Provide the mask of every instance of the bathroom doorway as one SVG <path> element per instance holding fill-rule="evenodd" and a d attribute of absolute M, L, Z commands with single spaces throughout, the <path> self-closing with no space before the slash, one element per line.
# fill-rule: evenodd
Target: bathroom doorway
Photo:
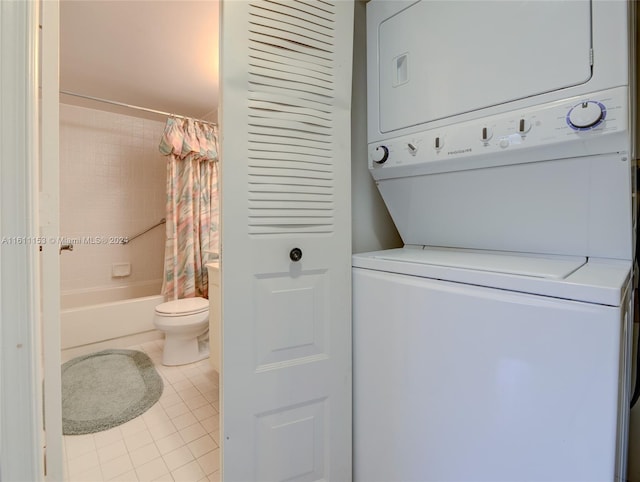
<path fill-rule="evenodd" d="M 60 252 L 61 325 L 61 362 L 106 349 L 138 350 L 149 356 L 165 385 L 160 401 L 139 417 L 102 432 L 63 436 L 65 475 L 70 482 L 90 480 L 153 480 L 157 479 L 194 480 L 219 478 L 219 420 L 218 375 L 208 359 L 187 365 L 166 368 L 162 363 L 163 338 L 152 324 L 154 306 L 165 300 L 161 294 L 165 236 L 166 160 L 158 149 L 167 118 L 166 113 L 215 123 L 217 119 L 218 87 L 218 1 L 174 0 L 163 2 L 129 1 L 120 2 L 60 0 L 60 244 L 74 247 Z"/>

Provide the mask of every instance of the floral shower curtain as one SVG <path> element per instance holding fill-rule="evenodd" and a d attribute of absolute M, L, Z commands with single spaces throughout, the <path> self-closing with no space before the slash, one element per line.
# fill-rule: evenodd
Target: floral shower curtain
<path fill-rule="evenodd" d="M 167 300 L 171 300 L 208 295 L 208 279 L 205 265 L 207 261 L 207 251 L 219 252 L 218 219 L 218 157 L 217 134 L 213 126 L 188 119 L 184 121 L 169 117 L 159 147 L 161 153 L 167 156 L 166 240 L 163 283 L 162 292 Z"/>

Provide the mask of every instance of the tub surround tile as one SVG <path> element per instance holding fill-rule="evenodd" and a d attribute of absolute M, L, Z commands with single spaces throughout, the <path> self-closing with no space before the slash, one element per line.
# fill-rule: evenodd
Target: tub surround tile
<path fill-rule="evenodd" d="M 158 144 L 164 128 L 164 121 L 137 118 L 132 116 L 65 104 L 60 104 L 60 232 L 62 236 L 77 238 L 88 236 L 128 236 L 143 229 L 164 216 L 165 178 L 165 159 L 158 150 Z M 108 287 L 161 278 L 164 243 L 163 229 L 157 229 L 129 245 L 99 245 L 79 244 L 74 247 L 74 256 L 61 257 L 61 290 L 66 291 L 94 287 Z M 125 278 L 111 278 L 111 262 L 132 261 L 132 275 Z M 133 204 L 137 209 L 130 209 Z"/>

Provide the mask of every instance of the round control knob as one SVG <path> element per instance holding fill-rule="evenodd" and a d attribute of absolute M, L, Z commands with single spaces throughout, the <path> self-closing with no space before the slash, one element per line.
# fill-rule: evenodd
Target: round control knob
<path fill-rule="evenodd" d="M 386 146 L 380 145 L 375 148 L 372 152 L 371 156 L 374 163 L 382 164 L 388 160 L 389 154 L 389 150 Z"/>
<path fill-rule="evenodd" d="M 290 259 L 294 262 L 298 262 L 302 257 L 302 251 L 301 249 L 296 247 L 291 250 L 289 254 Z"/>
<path fill-rule="evenodd" d="M 566 119 L 569 126 L 577 130 L 583 130 L 591 128 L 599 124 L 605 117 L 606 113 L 606 109 L 603 104 L 595 101 L 587 101 L 576 105 L 569 111 Z"/>
<path fill-rule="evenodd" d="M 481 134 L 480 137 L 481 141 L 485 142 L 485 143 L 489 141 L 492 137 L 493 136 L 493 132 L 491 128 L 487 127 L 483 127 L 481 130 Z"/>
<path fill-rule="evenodd" d="M 526 134 L 527 133 L 531 130 L 531 122 L 529 119 L 525 118 L 520 118 L 518 122 L 517 123 L 517 132 L 522 135 Z"/>

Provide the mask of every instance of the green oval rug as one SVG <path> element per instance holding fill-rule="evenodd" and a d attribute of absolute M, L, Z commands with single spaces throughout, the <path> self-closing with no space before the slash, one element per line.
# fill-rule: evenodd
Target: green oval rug
<path fill-rule="evenodd" d="M 75 358 L 62 365 L 62 414 L 64 435 L 77 435 L 103 431 L 124 423 L 142 414 L 158 401 L 163 391 L 162 377 L 156 371 L 152 361 L 145 353 L 133 350 L 105 350 L 88 355 Z"/>

